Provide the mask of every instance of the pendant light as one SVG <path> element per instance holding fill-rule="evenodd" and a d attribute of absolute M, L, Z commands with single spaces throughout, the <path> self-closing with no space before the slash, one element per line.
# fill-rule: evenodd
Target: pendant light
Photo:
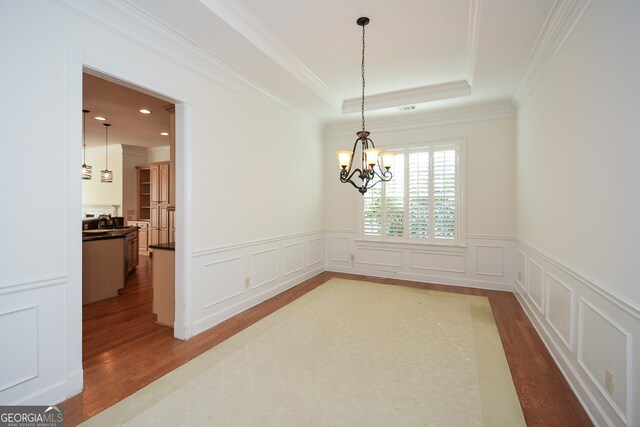
<path fill-rule="evenodd" d="M 82 180 L 91 180 L 92 176 L 92 166 L 86 165 L 86 115 L 91 111 L 83 109 L 83 153 L 82 176 Z"/>
<path fill-rule="evenodd" d="M 102 125 L 105 126 L 105 169 L 101 171 L 101 183 L 112 183 L 113 179 L 113 172 L 108 169 L 108 128 L 112 125 L 105 123 Z"/>
<path fill-rule="evenodd" d="M 365 27 L 371 20 L 366 17 L 360 17 L 357 21 L 357 25 L 362 26 L 362 58 L 361 65 L 362 87 L 362 101 L 361 106 L 362 130 L 356 133 L 357 138 L 351 151 L 338 151 L 337 154 L 340 167 L 340 181 L 343 183 L 351 183 L 363 196 L 367 190 L 382 181 L 389 181 L 393 177 L 390 171 L 395 153 L 390 152 L 382 153 L 380 149 L 375 148 L 373 141 L 369 138 L 370 132 L 365 130 L 365 119 L 364 115 L 365 95 Z M 361 163 L 354 169 L 354 159 L 359 158 Z M 356 155 L 359 145 L 361 152 L 359 156 Z M 354 183 L 354 178 L 358 181 Z"/>

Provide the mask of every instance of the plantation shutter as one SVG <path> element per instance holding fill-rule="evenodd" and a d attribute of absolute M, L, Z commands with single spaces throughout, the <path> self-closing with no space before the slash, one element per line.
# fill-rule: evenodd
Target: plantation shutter
<path fill-rule="evenodd" d="M 365 236 L 382 236 L 382 187 L 379 183 L 378 185 L 368 190 L 363 196 L 364 211 L 363 220 L 363 232 Z"/>
<path fill-rule="evenodd" d="M 456 152 L 454 149 L 434 151 L 433 156 L 433 235 L 434 239 L 455 239 L 456 235 Z"/>
<path fill-rule="evenodd" d="M 429 238 L 429 189 L 430 153 L 427 151 L 423 152 L 413 152 L 409 154 L 409 175 L 408 179 L 409 191 L 409 198 L 408 202 L 409 206 L 409 236 L 413 238 L 420 238 L 425 239 Z"/>
<path fill-rule="evenodd" d="M 429 144 L 419 148 L 411 147 L 393 149 L 396 153 L 391 170 L 393 177 L 390 181 L 379 183 L 362 196 L 364 214 L 362 218 L 362 236 L 370 240 L 448 245 L 462 245 L 465 237 L 459 235 L 464 232 L 464 227 L 459 222 L 463 207 L 460 200 L 460 194 L 464 192 L 464 181 L 458 174 L 462 173 L 458 164 L 460 156 L 464 159 L 463 145 L 456 143 L 437 143 Z"/>
<path fill-rule="evenodd" d="M 403 154 L 397 154 L 394 158 L 394 162 L 391 169 L 394 177 L 389 181 L 385 183 L 384 202 L 385 235 L 388 237 L 403 237 L 404 233 L 404 222 L 405 176 L 404 169 L 405 167 Z"/>

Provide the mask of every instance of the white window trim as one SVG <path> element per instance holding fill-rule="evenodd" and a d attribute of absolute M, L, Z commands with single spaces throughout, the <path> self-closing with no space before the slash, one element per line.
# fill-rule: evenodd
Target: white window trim
<path fill-rule="evenodd" d="M 402 245 L 416 245 L 422 247 L 466 247 L 466 172 L 467 168 L 466 159 L 467 155 L 466 150 L 467 143 L 466 138 L 455 138 L 457 139 L 438 140 L 432 141 L 391 146 L 376 146 L 384 151 L 417 150 L 428 147 L 449 146 L 455 146 L 457 154 L 456 165 L 456 176 L 458 179 L 459 185 L 457 189 L 457 199 L 456 222 L 457 228 L 456 239 L 449 240 L 422 242 L 418 239 L 412 239 L 392 237 L 385 237 L 383 232 L 381 236 L 365 236 L 363 230 L 363 196 L 357 192 L 355 193 L 356 201 L 356 222 L 357 228 L 356 241 L 364 243 L 376 243 Z"/>

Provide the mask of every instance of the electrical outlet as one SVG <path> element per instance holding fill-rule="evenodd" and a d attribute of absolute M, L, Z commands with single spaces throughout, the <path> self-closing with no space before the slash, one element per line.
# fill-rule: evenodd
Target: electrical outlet
<path fill-rule="evenodd" d="M 605 369 L 605 388 L 610 395 L 613 395 L 614 389 L 614 374 L 610 371 L 607 369 Z"/>
<path fill-rule="evenodd" d="M 246 277 L 245 280 L 245 287 L 248 287 L 246 288 L 250 287 L 250 277 Z"/>
<path fill-rule="evenodd" d="M 522 279 L 522 274 L 519 270 L 518 275 L 518 279 L 521 283 Z"/>
<path fill-rule="evenodd" d="M 351 253 L 350 256 L 351 261 L 355 261 L 355 253 Z"/>

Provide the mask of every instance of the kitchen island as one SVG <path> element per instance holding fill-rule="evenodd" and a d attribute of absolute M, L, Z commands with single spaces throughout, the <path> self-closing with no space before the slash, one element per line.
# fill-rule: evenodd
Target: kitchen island
<path fill-rule="evenodd" d="M 167 243 L 149 245 L 153 250 L 153 265 L 152 269 L 153 279 L 153 303 L 152 310 L 157 316 L 157 323 L 166 326 L 173 327 L 175 316 L 175 242 Z"/>
<path fill-rule="evenodd" d="M 82 230 L 83 250 L 83 304 L 98 301 L 118 295 L 118 290 L 124 287 L 126 277 L 138 264 L 138 228 L 121 226 L 107 229 L 86 229 Z"/>

